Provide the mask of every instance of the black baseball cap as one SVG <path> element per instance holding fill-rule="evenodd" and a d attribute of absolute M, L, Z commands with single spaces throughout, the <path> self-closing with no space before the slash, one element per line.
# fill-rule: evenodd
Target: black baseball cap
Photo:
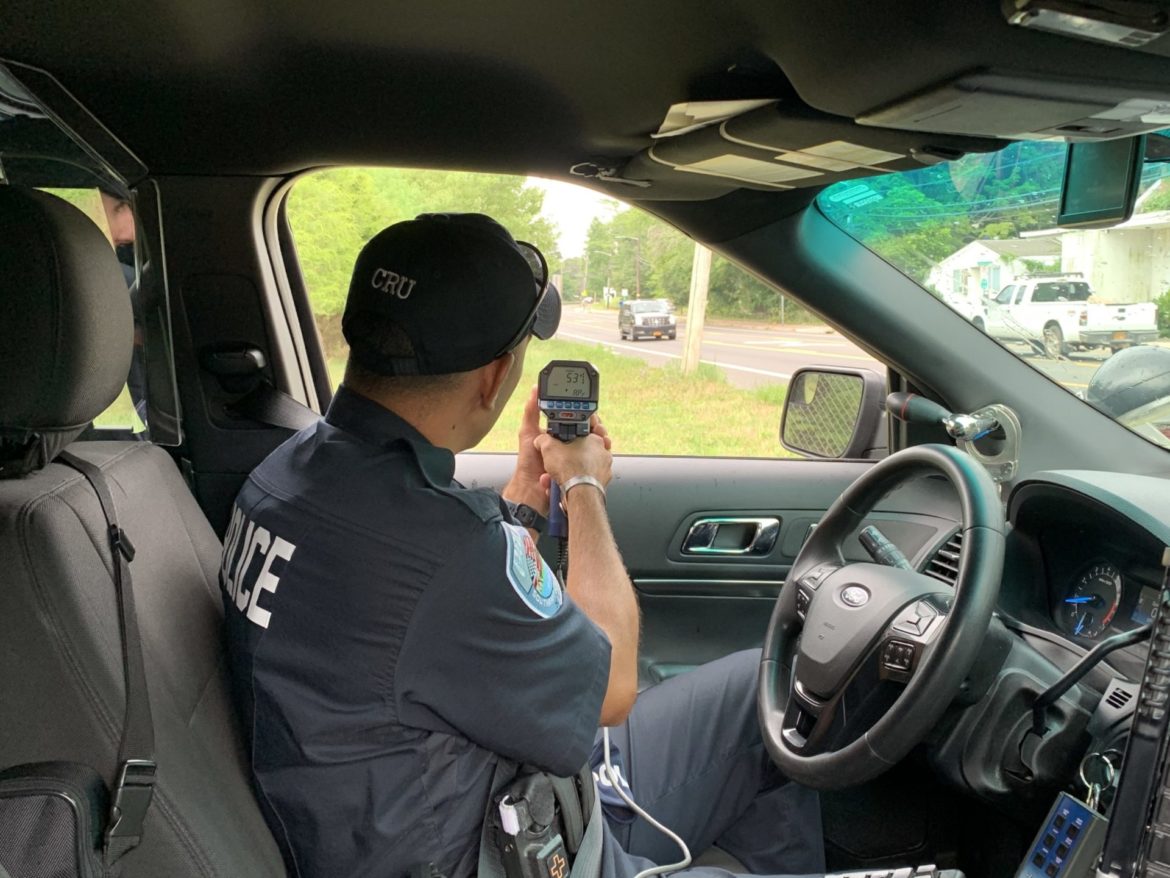
<path fill-rule="evenodd" d="M 509 352 L 531 334 L 545 340 L 553 335 L 559 325 L 561 306 L 559 292 L 549 283 L 547 262 L 536 246 L 515 240 L 502 225 L 486 215 L 466 213 L 427 214 L 387 227 L 367 243 L 357 257 L 342 321 L 342 332 L 350 346 L 350 354 L 360 366 L 381 375 L 433 375 L 468 371 L 482 366 Z M 401 356 L 381 349 L 369 327 L 392 322 L 409 341 L 413 356 Z"/>

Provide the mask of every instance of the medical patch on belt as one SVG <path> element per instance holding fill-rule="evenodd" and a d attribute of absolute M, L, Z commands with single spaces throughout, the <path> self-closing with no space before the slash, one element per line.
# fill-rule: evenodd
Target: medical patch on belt
<path fill-rule="evenodd" d="M 527 530 L 523 526 L 502 522 L 507 544 L 506 577 L 527 606 L 542 618 L 548 618 L 556 614 L 563 602 L 562 588 L 553 571 L 544 561 Z"/>

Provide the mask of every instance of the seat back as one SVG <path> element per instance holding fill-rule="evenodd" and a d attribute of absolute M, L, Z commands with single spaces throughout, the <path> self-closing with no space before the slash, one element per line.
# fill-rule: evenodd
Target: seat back
<path fill-rule="evenodd" d="M 118 395 L 130 361 L 131 321 L 126 287 L 112 251 L 96 227 L 73 206 L 44 194 L 0 185 L 0 314 L 0 473 L 0 603 L 0 768 L 27 762 L 64 759 L 92 765 L 113 785 L 125 701 L 120 632 L 105 520 L 92 488 L 79 473 L 51 459 Z M 222 610 L 217 581 L 220 545 L 167 452 L 143 442 L 74 442 L 68 450 L 98 465 L 109 483 L 121 525 L 137 549 L 131 568 L 155 730 L 158 778 L 141 845 L 122 859 L 122 876 L 284 876 L 280 855 L 251 793 L 247 759 L 232 711 L 221 632 Z"/>

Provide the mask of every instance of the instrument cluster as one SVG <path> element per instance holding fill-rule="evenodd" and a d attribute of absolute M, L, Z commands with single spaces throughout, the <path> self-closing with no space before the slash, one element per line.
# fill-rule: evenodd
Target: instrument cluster
<path fill-rule="evenodd" d="M 1142 582 L 1140 570 L 1125 570 L 1114 561 L 1104 556 L 1094 559 L 1080 569 L 1057 593 L 1057 601 L 1054 607 L 1054 621 L 1063 632 L 1079 639 L 1095 640 L 1106 635 L 1132 629 L 1150 623 L 1160 592 L 1156 583 Z"/>

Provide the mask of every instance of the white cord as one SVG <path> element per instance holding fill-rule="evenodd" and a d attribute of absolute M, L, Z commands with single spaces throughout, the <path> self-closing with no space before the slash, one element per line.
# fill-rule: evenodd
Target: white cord
<path fill-rule="evenodd" d="M 684 858 L 678 863 L 653 867 L 637 873 L 636 878 L 649 878 L 685 868 L 691 864 L 692 856 L 685 842 L 674 832 L 655 819 L 640 806 L 623 790 L 611 761 L 609 727 L 603 727 L 603 748 L 605 777 L 619 797 L 638 815 L 656 829 L 674 841 L 679 846 Z"/>

